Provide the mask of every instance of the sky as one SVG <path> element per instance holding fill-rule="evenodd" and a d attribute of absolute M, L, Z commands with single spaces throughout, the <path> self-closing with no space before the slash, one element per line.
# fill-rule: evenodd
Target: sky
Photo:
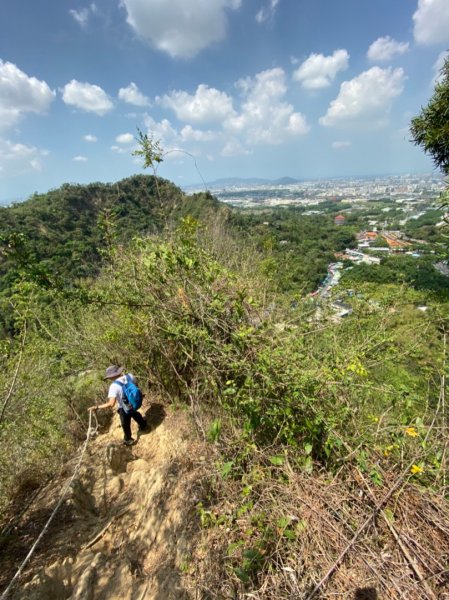
<path fill-rule="evenodd" d="M 433 162 L 410 142 L 409 122 L 429 100 L 449 45 L 449 0 L 94 0 L 0 0 L 0 203 L 58 187 L 64 183 L 112 182 L 143 171 L 142 161 L 133 155 L 138 128 L 158 140 L 165 153 L 158 174 L 181 186 L 228 177 L 260 177 L 274 179 L 285 175 L 302 179 L 432 172 Z"/>

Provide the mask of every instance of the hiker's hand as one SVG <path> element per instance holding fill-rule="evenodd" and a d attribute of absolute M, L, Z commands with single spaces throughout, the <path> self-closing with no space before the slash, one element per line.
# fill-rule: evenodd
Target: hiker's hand
<path fill-rule="evenodd" d="M 98 410 L 98 406 L 92 406 L 88 408 L 88 411 L 93 412 L 91 411 L 96 411 Z"/>

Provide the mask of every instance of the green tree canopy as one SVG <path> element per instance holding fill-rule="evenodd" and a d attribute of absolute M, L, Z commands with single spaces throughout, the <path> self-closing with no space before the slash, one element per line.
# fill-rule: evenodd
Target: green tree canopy
<path fill-rule="evenodd" d="M 449 175 L 449 58 L 447 58 L 441 71 L 441 76 L 440 81 L 436 84 L 434 92 L 426 107 L 422 108 L 421 113 L 411 121 L 411 125 L 410 129 L 413 142 L 423 148 L 425 152 L 431 155 L 436 166 L 441 169 L 445 175 Z"/>

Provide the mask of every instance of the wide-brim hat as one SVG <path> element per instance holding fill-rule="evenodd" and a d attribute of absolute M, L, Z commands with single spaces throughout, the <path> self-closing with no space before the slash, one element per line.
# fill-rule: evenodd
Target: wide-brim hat
<path fill-rule="evenodd" d="M 105 374 L 104 380 L 105 380 L 119 376 L 123 373 L 124 369 L 124 367 L 119 366 L 115 365 L 111 365 L 106 369 Z"/>

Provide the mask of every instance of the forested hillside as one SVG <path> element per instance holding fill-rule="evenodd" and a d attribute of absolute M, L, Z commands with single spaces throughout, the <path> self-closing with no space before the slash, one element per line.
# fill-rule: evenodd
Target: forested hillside
<path fill-rule="evenodd" d="M 231 219 L 231 223 L 243 238 L 250 238 L 264 258 L 262 268 L 267 277 L 273 280 L 279 290 L 301 295 L 316 290 L 326 275 L 328 264 L 335 260 L 335 253 L 342 251 L 346 248 L 355 246 L 356 222 L 342 227 L 335 225 L 333 216 L 328 214 L 318 217 L 304 215 L 300 208 L 248 211 L 234 210 Z"/>
<path fill-rule="evenodd" d="M 160 196 L 156 194 L 154 178 L 147 176 L 137 175 L 113 184 L 94 183 L 87 185 L 68 184 L 44 194 L 36 194 L 27 201 L 0 208 L 0 217 L 2 225 L 0 237 L 0 302 L 2 306 L 2 317 L 0 326 L 8 327 L 10 311 L 8 305 L 11 293 L 17 283 L 23 280 L 34 281 L 49 289 L 70 291 L 80 278 L 92 277 L 98 274 L 105 259 L 113 245 L 126 244 L 138 235 L 155 234 L 167 226 L 166 215 L 170 214 L 173 223 L 185 214 L 206 214 L 217 207 L 217 201 L 208 193 L 186 196 L 173 183 L 159 179 Z"/>

